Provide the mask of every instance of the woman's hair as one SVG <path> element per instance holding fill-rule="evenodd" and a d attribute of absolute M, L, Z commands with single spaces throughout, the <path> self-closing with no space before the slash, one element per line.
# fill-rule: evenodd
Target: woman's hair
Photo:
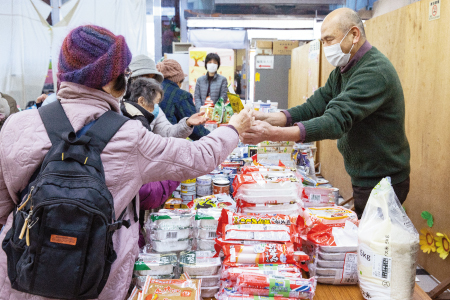
<path fill-rule="evenodd" d="M 121 92 L 125 91 L 127 84 L 127 83 L 124 72 L 122 74 L 118 76 L 114 84 L 113 89 L 116 91 Z"/>
<path fill-rule="evenodd" d="M 218 54 L 214 53 L 210 53 L 206 56 L 205 63 L 205 67 L 207 70 L 207 66 L 208 62 L 209 62 L 214 59 L 215 60 L 217 61 L 218 65 L 218 70 L 220 67 L 220 58 Z"/>
<path fill-rule="evenodd" d="M 130 96 L 126 100 L 133 102 L 138 103 L 138 98 L 142 96 L 145 104 L 152 107 L 156 98 L 158 93 L 161 94 L 161 98 L 163 98 L 164 94 L 163 90 L 160 84 L 154 79 L 141 77 L 137 77 L 132 79 L 129 88 L 129 92 Z"/>

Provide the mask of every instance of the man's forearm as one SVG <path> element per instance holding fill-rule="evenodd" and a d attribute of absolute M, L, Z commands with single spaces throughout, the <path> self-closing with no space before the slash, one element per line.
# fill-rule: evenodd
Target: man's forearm
<path fill-rule="evenodd" d="M 272 126 L 276 126 L 285 127 L 286 125 L 287 119 L 286 115 L 282 112 L 278 112 L 276 113 L 266 113 L 261 116 L 263 117 L 259 119 L 263 121 L 264 121 L 272 125 Z"/>
<path fill-rule="evenodd" d="M 269 132 L 270 138 L 267 140 L 274 141 L 290 141 L 299 142 L 301 139 L 301 134 L 299 126 L 293 126 L 289 127 L 273 127 L 270 133 Z"/>

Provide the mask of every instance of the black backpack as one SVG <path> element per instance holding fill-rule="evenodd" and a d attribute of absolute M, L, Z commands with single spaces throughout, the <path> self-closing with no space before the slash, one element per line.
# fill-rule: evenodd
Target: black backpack
<path fill-rule="evenodd" d="M 113 263 L 117 257 L 113 247 L 112 236 L 115 230 L 130 226 L 130 220 L 123 220 L 125 209 L 117 220 L 115 216 L 113 198 L 105 183 L 105 176 L 100 154 L 111 138 L 128 119 L 112 111 L 105 112 L 83 136 L 77 137 L 58 100 L 47 106 L 39 108 L 39 112 L 52 144 L 39 170 L 36 171 L 20 204 L 14 211 L 13 224 L 2 243 L 2 247 L 7 255 L 8 274 L 12 288 L 27 293 L 51 298 L 66 299 L 88 299 L 97 298 L 105 286 Z"/>

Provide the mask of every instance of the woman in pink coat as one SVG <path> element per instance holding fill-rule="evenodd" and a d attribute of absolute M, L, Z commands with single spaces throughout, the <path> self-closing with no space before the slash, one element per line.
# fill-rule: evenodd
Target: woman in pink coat
<path fill-rule="evenodd" d="M 251 126 L 251 113 L 246 110 L 231 119 L 228 127 L 221 127 L 199 141 L 191 142 L 182 139 L 166 138 L 153 134 L 138 121 L 130 120 L 124 124 L 107 145 L 101 154 L 107 186 L 113 196 L 115 212 L 120 212 L 128 207 L 125 219 L 134 220 L 131 201 L 142 185 L 152 181 L 173 180 L 179 181 L 197 177 L 210 172 L 227 157 L 238 144 L 239 135 Z M 120 112 L 119 101 L 125 90 L 125 81 L 124 72 L 131 59 L 131 54 L 122 36 L 116 36 L 104 28 L 89 25 L 76 28 L 65 39 L 61 49 L 58 67 L 58 78 L 61 84 L 57 95 L 70 122 L 76 132 L 109 110 Z M 40 117 L 38 110 L 28 110 L 12 116 L 5 123 L 0 133 L 0 224 L 5 225 L 0 238 L 2 242 L 12 223 L 13 210 L 19 202 L 18 194 L 26 187 L 33 173 L 40 165 L 52 145 Z M 140 224 L 132 222 L 130 229 L 122 228 L 114 233 L 113 240 L 117 258 L 113 264 L 108 280 L 98 299 L 124 299 L 130 283 L 134 262 L 137 256 L 138 230 Z M 23 293 L 12 289 L 7 273 L 6 253 L 0 250 L 0 299 L 27 299 L 40 300 L 44 298 Z"/>

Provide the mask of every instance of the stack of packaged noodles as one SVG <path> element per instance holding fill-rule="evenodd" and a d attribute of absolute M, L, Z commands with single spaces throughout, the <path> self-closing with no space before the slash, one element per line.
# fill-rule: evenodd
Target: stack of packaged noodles
<path fill-rule="evenodd" d="M 302 235 L 303 240 L 302 245 L 305 252 L 309 257 L 308 267 L 311 275 L 316 277 L 319 283 L 336 285 L 353 284 L 358 284 L 357 261 L 357 227 L 358 221 L 355 213 L 342 207 L 337 207 L 319 208 L 309 208 L 304 210 L 303 215 L 299 217 L 305 224 Z"/>
<path fill-rule="evenodd" d="M 282 297 L 279 299 L 312 299 L 314 295 L 316 279 L 302 279 L 301 269 L 305 267 L 305 263 L 309 258 L 305 253 L 299 250 L 301 246 L 299 237 L 298 216 L 279 214 L 259 214 L 237 213 L 223 210 L 218 224 L 216 244 L 217 253 L 222 250 L 224 254 L 223 268 L 221 272 L 221 287 L 215 298 L 224 300 L 233 299 L 255 299 L 255 297 Z"/>

